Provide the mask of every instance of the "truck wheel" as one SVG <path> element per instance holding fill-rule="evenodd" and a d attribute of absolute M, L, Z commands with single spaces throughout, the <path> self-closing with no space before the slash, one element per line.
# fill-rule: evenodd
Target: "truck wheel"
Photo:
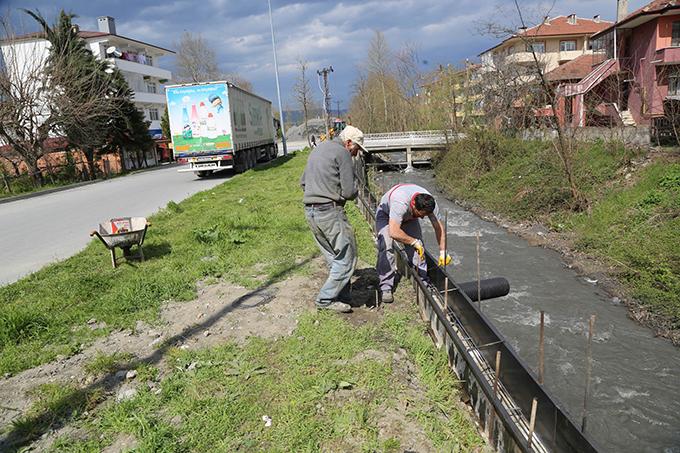
<path fill-rule="evenodd" d="M 208 176 L 213 172 L 209 170 L 201 170 L 203 171 L 198 171 L 194 173 L 200 178 L 203 178 Z"/>
<path fill-rule="evenodd" d="M 242 151 L 235 153 L 234 162 L 234 172 L 237 174 L 243 173 L 246 169 L 246 155 L 245 157 L 246 152 Z"/>
<path fill-rule="evenodd" d="M 249 168 L 251 169 L 255 167 L 257 161 L 256 150 L 252 149 L 250 150 L 249 151 L 249 158 L 250 163 Z"/>

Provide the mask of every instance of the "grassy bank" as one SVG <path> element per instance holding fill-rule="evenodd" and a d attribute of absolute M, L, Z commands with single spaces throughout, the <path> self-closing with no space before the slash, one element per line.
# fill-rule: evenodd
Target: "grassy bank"
<path fill-rule="evenodd" d="M 680 183 L 680 162 L 670 154 L 657 156 L 647 165 L 633 165 L 645 155 L 639 150 L 629 149 L 619 144 L 602 143 L 582 144 L 575 150 L 573 161 L 576 184 L 591 204 L 587 212 L 572 212 L 570 192 L 561 162 L 551 143 L 523 141 L 480 132 L 456 146 L 437 163 L 437 177 L 440 184 L 455 197 L 467 200 L 517 221 L 532 220 L 542 222 L 554 230 L 573 234 L 576 249 L 598 257 L 617 271 L 617 277 L 627 286 L 631 295 L 652 312 L 664 316 L 676 329 L 680 327 Z"/>
<path fill-rule="evenodd" d="M 55 426 L 70 425 L 76 429 L 57 438 L 54 451 L 97 451 L 127 435 L 139 451 L 356 451 L 403 451 L 402 428 L 385 427 L 386 419 L 396 420 L 394 426 L 411 423 L 426 434 L 424 442 L 437 451 L 471 451 L 483 443 L 471 422 L 459 408 L 457 382 L 447 366 L 446 354 L 435 349 L 411 304 L 358 327 L 339 315 L 311 312 L 302 315 L 293 334 L 274 341 L 251 337 L 243 346 L 227 341 L 216 347 L 195 351 L 169 347 L 162 370 L 132 361 L 129 355 L 96 356 L 83 370 L 97 376 L 136 366 L 136 396 L 116 403 L 97 386 L 57 383 L 35 387 L 33 408 L 8 428 L 24 447 Z M 246 173 L 177 204 L 171 203 L 153 217 L 145 251 L 149 260 L 112 269 L 105 248 L 95 242 L 75 256 L 0 290 L 0 370 L 13 373 L 52 360 L 58 354 L 72 354 L 114 329 L 133 328 L 137 320 L 157 321 L 163 302 L 195 298 L 197 281 L 216 283 L 222 280 L 254 288 L 299 273 L 311 273 L 309 261 L 319 254 L 303 216 L 297 184 L 308 154 L 302 153 Z M 348 216 L 355 227 L 362 261 L 373 262 L 375 253 L 370 231 L 355 207 L 349 205 Z M 93 330 L 86 323 L 93 318 L 107 327 Z M 272 419 L 271 427 L 264 424 L 264 414 Z"/>

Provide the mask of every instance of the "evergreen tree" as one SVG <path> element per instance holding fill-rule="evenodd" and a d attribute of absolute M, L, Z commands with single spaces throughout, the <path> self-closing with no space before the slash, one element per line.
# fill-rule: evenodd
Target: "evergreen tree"
<path fill-rule="evenodd" d="M 133 94 L 121 72 L 107 61 L 97 59 L 92 53 L 86 43 L 78 34 L 78 28 L 72 22 L 74 15 L 66 13 L 62 10 L 55 24 L 51 27 L 40 14 L 24 10 L 41 25 L 51 46 L 47 62 L 51 102 L 54 107 L 58 129 L 69 141 L 70 146 L 82 150 L 86 157 L 91 178 L 96 177 L 95 157 L 99 154 L 110 152 L 119 152 L 124 166 L 125 162 L 122 152 L 123 148 L 143 154 L 153 143 L 142 113 L 136 108 L 132 100 Z"/>

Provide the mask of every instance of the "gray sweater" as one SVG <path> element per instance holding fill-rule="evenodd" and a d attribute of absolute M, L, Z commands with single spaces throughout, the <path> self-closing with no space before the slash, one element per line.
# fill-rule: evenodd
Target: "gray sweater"
<path fill-rule="evenodd" d="M 357 188 L 351 155 L 338 141 L 323 141 L 310 154 L 300 182 L 304 192 L 303 200 L 304 204 L 317 203 L 323 203 L 334 201 L 341 203 L 356 198 L 357 194 Z"/>

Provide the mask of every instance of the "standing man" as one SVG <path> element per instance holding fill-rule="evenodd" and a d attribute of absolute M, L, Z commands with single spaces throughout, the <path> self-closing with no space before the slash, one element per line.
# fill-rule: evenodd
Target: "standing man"
<path fill-rule="evenodd" d="M 353 229 L 349 223 L 344 210 L 345 201 L 356 198 L 358 190 L 354 173 L 352 159 L 363 147 L 363 133 L 355 127 L 348 126 L 340 136 L 340 142 L 328 140 L 322 142 L 313 150 L 309 156 L 305 170 L 301 178 L 301 186 L 304 192 L 305 215 L 315 239 L 329 267 L 329 277 L 321 289 L 316 301 L 317 309 L 326 309 L 346 313 L 351 311 L 350 280 L 356 267 L 357 257 L 357 247 Z"/>
<path fill-rule="evenodd" d="M 434 198 L 426 189 L 414 184 L 397 184 L 383 195 L 376 212 L 376 228 L 378 232 L 378 251 L 377 266 L 382 302 L 387 303 L 393 302 L 393 291 L 399 279 L 397 274 L 393 246 L 395 240 L 404 244 L 409 259 L 422 277 L 427 279 L 427 267 L 424 255 L 424 249 L 419 219 L 427 216 L 432 224 L 439 246 L 440 252 L 438 264 L 443 267 L 451 262 L 451 257 L 446 254 L 445 247 L 444 229 L 439 219 L 439 212 Z"/>

